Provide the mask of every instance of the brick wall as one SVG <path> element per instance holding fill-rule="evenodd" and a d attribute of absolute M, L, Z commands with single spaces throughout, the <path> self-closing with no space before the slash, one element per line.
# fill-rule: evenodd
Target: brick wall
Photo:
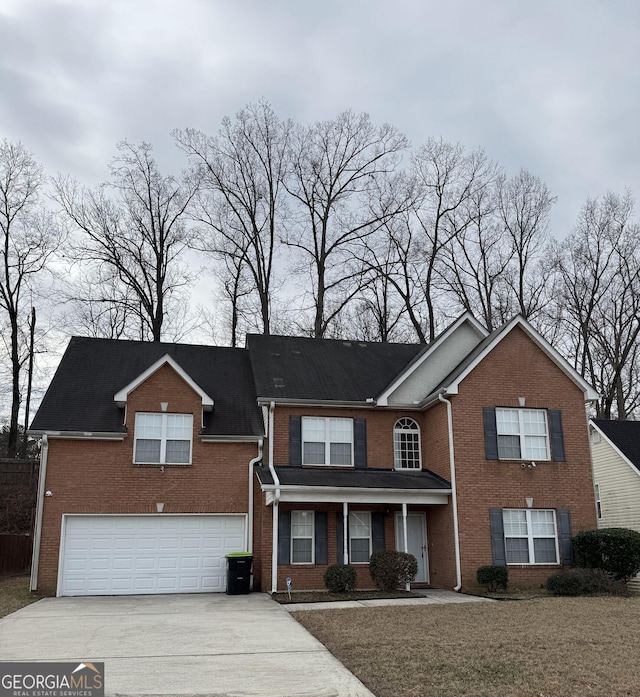
<path fill-rule="evenodd" d="M 489 508 L 527 508 L 526 497 L 533 497 L 533 508 L 570 509 L 573 533 L 596 527 L 595 508 L 584 396 L 581 390 L 517 327 L 504 339 L 460 385 L 459 394 L 451 397 L 453 414 L 463 585 L 475 585 L 477 567 L 492 563 L 489 517 Z M 523 469 L 520 461 L 485 460 L 482 406 L 519 407 L 519 397 L 525 397 L 525 408 L 561 409 L 562 414 L 566 462 L 538 462 L 535 469 Z M 558 566 L 522 567 L 510 566 L 510 584 L 515 585 L 538 585 L 558 570 Z"/>
<path fill-rule="evenodd" d="M 126 425 L 129 433 L 123 442 L 110 441 L 50 439 L 46 481 L 45 488 L 54 494 L 44 499 L 43 524 L 39 571 L 39 591 L 56 594 L 61 517 L 63 513 L 156 513 L 156 502 L 164 502 L 164 513 L 248 513 L 248 462 L 257 455 L 256 443 L 203 443 L 198 435 L 202 425 L 201 400 L 168 365 L 163 367 L 129 395 Z M 160 402 L 168 402 L 168 413 L 194 413 L 192 465 L 165 465 L 163 473 L 158 466 L 133 465 L 133 436 L 136 411 L 160 412 Z"/>

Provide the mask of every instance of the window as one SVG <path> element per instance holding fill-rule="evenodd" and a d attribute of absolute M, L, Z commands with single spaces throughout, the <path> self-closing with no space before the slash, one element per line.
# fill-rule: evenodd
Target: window
<path fill-rule="evenodd" d="M 355 511 L 349 513 L 349 541 L 350 563 L 368 563 L 371 556 L 372 535 L 371 516 L 371 512 L 361 512 Z"/>
<path fill-rule="evenodd" d="M 413 419 L 407 418 L 402 418 L 397 421 L 394 428 L 394 465 L 396 469 L 421 469 L 420 438 L 419 428 L 417 424 Z"/>
<path fill-rule="evenodd" d="M 507 564 L 558 564 L 558 550 L 555 511 L 551 510 L 517 509 L 504 509 L 502 513 L 503 517 L 505 547 Z"/>
<path fill-rule="evenodd" d="M 291 564 L 314 564 L 314 513 L 311 511 L 292 511 L 291 516 Z"/>
<path fill-rule="evenodd" d="M 135 442 L 134 463 L 143 464 L 189 464 L 191 460 L 191 447 L 193 427 L 193 414 L 137 413 L 135 420 Z"/>
<path fill-rule="evenodd" d="M 595 491 L 595 497 L 597 516 L 598 519 L 602 519 L 602 510 L 600 493 L 599 484 L 595 483 L 594 487 Z"/>
<path fill-rule="evenodd" d="M 341 418 L 302 417 L 302 465 L 326 465 L 351 466 L 353 462 L 353 420 Z"/>
<path fill-rule="evenodd" d="M 498 458 L 505 459 L 549 460 L 549 443 L 546 412 L 540 409 L 519 409 L 495 408 L 497 435 Z"/>

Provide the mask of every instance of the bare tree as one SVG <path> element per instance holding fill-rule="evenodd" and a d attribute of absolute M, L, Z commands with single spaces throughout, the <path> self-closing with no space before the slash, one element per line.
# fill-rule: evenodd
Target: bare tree
<path fill-rule="evenodd" d="M 93 297 L 92 302 L 118 305 L 124 314 L 137 319 L 138 329 L 130 337 L 161 341 L 172 303 L 178 300 L 181 292 L 194 278 L 179 259 L 191 239 L 187 224 L 187 212 L 197 188 L 192 179 L 161 175 L 152 154 L 152 147 L 148 144 L 133 145 L 125 141 L 117 145 L 118 153 L 111 163 L 112 182 L 93 189 L 84 188 L 70 178 L 58 177 L 54 183 L 56 198 L 76 230 L 80 233 L 73 250 L 74 259 L 98 272 L 109 285 L 108 297 Z"/>
<path fill-rule="evenodd" d="M 347 110 L 332 120 L 315 123 L 311 127 L 295 127 L 291 140 L 290 155 L 291 171 L 285 185 L 293 201 L 293 218 L 285 240 L 297 256 L 296 271 L 309 283 L 313 317 L 310 327 L 303 327 L 315 337 L 324 337 L 330 325 L 360 290 L 362 283 L 362 267 L 354 251 L 357 244 L 405 208 L 408 202 L 405 196 L 395 196 L 399 189 L 388 186 L 388 181 L 395 171 L 408 144 L 406 138 L 390 125 L 374 126 L 367 114 L 357 115 Z"/>
<path fill-rule="evenodd" d="M 291 123 L 280 120 L 266 101 L 262 100 L 239 111 L 233 120 L 225 116 L 217 136 L 211 137 L 192 129 L 173 132 L 178 144 L 187 154 L 201 182 L 198 203 L 193 215 L 201 225 L 199 235 L 192 241 L 196 248 L 213 254 L 223 261 L 223 268 L 228 271 L 224 283 L 232 292 L 228 295 L 232 302 L 239 297 L 233 288 L 238 278 L 243 277 L 245 287 L 242 295 L 255 295 L 261 332 L 270 334 L 276 261 L 286 213 L 283 184 L 287 168 L 287 151 Z M 235 306 L 232 310 L 234 343 L 240 308 Z M 245 288 L 250 278 L 251 288 Z"/>
<path fill-rule="evenodd" d="M 0 309 L 4 313 L 8 328 L 8 336 L 4 334 L 11 367 L 11 407 L 7 451 L 8 457 L 15 457 L 18 452 L 18 422 L 21 403 L 21 380 L 23 367 L 29 359 L 29 318 L 31 314 L 31 303 L 27 314 L 23 309 L 26 291 L 32 290 L 37 278 L 47 267 L 52 255 L 59 247 L 62 237 L 60 229 L 51 213 L 44 209 L 41 199 L 44 177 L 42 169 L 31 154 L 20 144 L 9 143 L 5 138 L 0 144 Z"/>
<path fill-rule="evenodd" d="M 548 262 L 548 224 L 550 211 L 556 200 L 551 194 L 547 186 L 536 176 L 525 170 L 520 170 L 519 174 L 510 179 L 502 178 L 498 188 L 498 208 L 501 225 L 511 245 L 512 251 L 511 260 L 505 276 L 510 287 L 515 304 L 514 310 L 530 320 L 534 319 L 548 300 L 546 290 L 553 267 Z"/>
<path fill-rule="evenodd" d="M 626 419 L 638 405 L 640 391 L 633 378 L 638 372 L 638 341 L 640 333 L 640 226 L 633 219 L 633 199 L 628 191 L 624 196 L 609 193 L 601 199 L 589 199 L 581 210 L 575 230 L 560 248 L 559 267 L 563 283 L 561 320 L 565 329 L 565 348 L 577 370 L 597 389 L 601 396 L 597 408 L 598 417 Z"/>

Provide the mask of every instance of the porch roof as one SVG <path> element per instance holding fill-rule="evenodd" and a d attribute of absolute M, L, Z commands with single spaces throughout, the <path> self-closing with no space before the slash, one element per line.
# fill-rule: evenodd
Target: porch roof
<path fill-rule="evenodd" d="M 308 502 L 396 503 L 425 504 L 446 504 L 452 487 L 448 481 L 427 469 L 414 472 L 402 472 L 378 468 L 342 470 L 293 466 L 276 466 L 275 471 L 280 483 L 280 502 Z M 256 466 L 256 473 L 263 491 L 267 492 L 267 503 L 271 504 L 276 487 L 270 469 L 264 466 Z"/>

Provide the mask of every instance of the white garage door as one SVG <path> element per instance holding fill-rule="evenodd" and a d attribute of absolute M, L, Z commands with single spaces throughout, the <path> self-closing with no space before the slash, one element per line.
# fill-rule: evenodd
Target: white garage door
<path fill-rule="evenodd" d="M 245 515 L 181 515 L 162 514 L 158 515 L 64 515 L 58 596 L 220 592 L 226 590 L 226 553 L 233 551 L 243 551 L 245 542 Z"/>

